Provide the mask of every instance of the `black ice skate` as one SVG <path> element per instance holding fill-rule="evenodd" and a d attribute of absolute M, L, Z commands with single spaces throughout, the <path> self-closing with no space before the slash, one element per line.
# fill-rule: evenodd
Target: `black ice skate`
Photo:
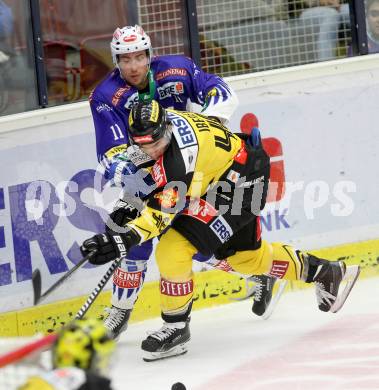
<path fill-rule="evenodd" d="M 112 307 L 106 309 L 109 314 L 105 320 L 104 325 L 107 329 L 111 331 L 114 339 L 117 339 L 123 331 L 127 330 L 128 323 L 130 316 L 132 310 L 118 308 L 112 305 Z"/>
<path fill-rule="evenodd" d="M 231 298 L 229 299 L 240 301 L 245 300 L 254 296 L 254 300 L 252 308 L 253 313 L 261 317 L 266 320 L 271 316 L 287 284 L 287 280 L 279 280 L 275 278 L 264 275 L 255 275 L 246 279 L 246 295 L 239 298 Z M 275 293 L 273 293 L 273 288 L 276 282 L 277 284 L 277 288 Z M 250 282 L 254 282 L 252 286 Z"/>
<path fill-rule="evenodd" d="M 335 313 L 340 310 L 346 300 L 360 273 L 360 266 L 348 266 L 342 261 L 337 261 L 335 262 L 331 262 L 320 264 L 313 278 L 316 288 L 316 295 L 319 309 L 325 312 L 329 311 Z M 343 291 L 339 293 L 340 286 L 342 282 L 346 283 Z"/>
<path fill-rule="evenodd" d="M 187 352 L 187 347 L 186 345 L 190 339 L 189 320 L 188 318 L 186 322 L 167 323 L 165 322 L 161 329 L 150 334 L 142 343 L 141 347 L 144 352 L 143 360 L 148 362 L 175 356 L 181 355 Z"/>
<path fill-rule="evenodd" d="M 252 309 L 253 313 L 259 316 L 262 316 L 263 319 L 268 319 L 271 315 L 279 300 L 285 288 L 287 281 L 281 280 L 275 295 L 273 297 L 273 289 L 275 284 L 277 280 L 276 278 L 264 275 L 260 275 L 256 276 L 252 276 L 250 279 L 256 283 L 253 288 L 254 298 Z"/>

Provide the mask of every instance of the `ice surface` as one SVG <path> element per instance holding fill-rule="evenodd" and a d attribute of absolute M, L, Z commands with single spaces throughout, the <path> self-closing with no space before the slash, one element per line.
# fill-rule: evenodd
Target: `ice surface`
<path fill-rule="evenodd" d="M 192 339 L 189 345 L 189 351 L 186 355 L 148 363 L 143 361 L 140 345 L 148 330 L 157 330 L 161 325 L 160 319 L 130 325 L 128 331 L 121 336 L 112 373 L 115 389 L 170 390 L 173 383 L 182 382 L 188 390 L 213 390 L 278 389 L 283 390 L 344 389 L 379 389 L 379 278 L 358 280 L 344 307 L 336 314 L 322 312 L 318 310 L 313 286 L 307 290 L 284 294 L 271 318 L 265 321 L 251 313 L 251 300 L 193 312 L 191 324 Z"/>

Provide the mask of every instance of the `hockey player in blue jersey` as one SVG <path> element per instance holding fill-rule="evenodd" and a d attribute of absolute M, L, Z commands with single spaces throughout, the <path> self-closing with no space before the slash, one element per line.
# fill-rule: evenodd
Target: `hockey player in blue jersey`
<path fill-rule="evenodd" d="M 197 105 L 202 114 L 216 118 L 224 123 L 228 121 L 238 104 L 237 96 L 222 78 L 202 71 L 190 58 L 179 55 L 172 55 L 153 57 L 150 38 L 138 25 L 115 29 L 110 46 L 115 69 L 96 87 L 90 97 L 90 103 L 96 134 L 96 143 L 98 160 L 105 169 L 105 178 L 112 181 L 114 185 L 124 187 L 127 192 L 143 197 L 142 180 L 137 181 L 135 173 L 139 169 L 153 164 L 153 160 L 136 146 L 130 145 L 128 138 L 128 119 L 132 106 L 141 101 L 157 100 L 165 108 L 171 108 L 182 111 L 189 110 Z M 152 240 L 133 248 L 114 275 L 113 293 L 108 316 L 105 321 L 105 326 L 117 335 L 126 328 L 133 307 L 143 283 L 147 266 L 147 262 L 152 252 Z M 260 276 L 255 278 L 253 312 L 258 315 L 264 315 L 271 299 L 274 279 L 266 276 Z M 118 201 L 110 219 L 120 226 L 124 226 L 130 212 L 133 215 L 136 210 L 123 199 Z M 197 254 L 196 259 L 217 267 L 220 261 Z"/>

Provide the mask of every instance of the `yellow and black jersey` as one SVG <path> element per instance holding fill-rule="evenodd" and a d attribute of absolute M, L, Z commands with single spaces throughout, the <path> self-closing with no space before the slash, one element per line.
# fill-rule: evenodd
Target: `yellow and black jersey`
<path fill-rule="evenodd" d="M 171 110 L 167 110 L 167 114 L 171 127 L 173 138 L 170 147 L 162 157 L 157 161 L 152 170 L 152 175 L 159 188 L 162 187 L 168 183 L 174 181 L 183 181 L 188 187 L 187 194 L 196 197 L 204 195 L 210 183 L 218 181 L 219 178 L 232 163 L 234 158 L 242 146 L 242 142 L 240 138 L 232 133 L 216 119 L 212 119 L 199 114 L 187 112 L 179 112 Z"/>
<path fill-rule="evenodd" d="M 172 139 L 170 145 L 166 151 L 155 163 L 151 169 L 151 174 L 157 186 L 156 190 L 149 195 L 146 205 L 140 216 L 128 225 L 137 231 L 141 237 L 141 242 L 159 235 L 171 224 L 176 214 L 188 208 L 188 199 L 201 199 L 221 180 L 227 180 L 232 185 L 237 182 L 241 175 L 237 166 L 245 167 L 248 158 L 249 148 L 241 138 L 230 131 L 217 120 L 195 113 L 166 110 L 172 131 Z M 230 227 L 226 221 L 222 220 L 219 225 L 226 226 L 222 241 L 223 242 L 233 234 L 233 227 Z M 211 205 L 207 205 L 208 219 L 215 216 L 217 212 Z M 265 168 L 269 160 L 265 159 Z"/>

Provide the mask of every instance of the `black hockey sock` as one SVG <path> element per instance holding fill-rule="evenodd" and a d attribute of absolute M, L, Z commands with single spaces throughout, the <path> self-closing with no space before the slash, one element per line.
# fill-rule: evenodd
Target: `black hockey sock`
<path fill-rule="evenodd" d="M 184 313 L 173 315 L 169 315 L 162 312 L 161 313 L 161 318 L 167 323 L 185 322 L 189 317 L 191 312 L 193 302 L 191 302 L 188 307 L 186 311 Z"/>

